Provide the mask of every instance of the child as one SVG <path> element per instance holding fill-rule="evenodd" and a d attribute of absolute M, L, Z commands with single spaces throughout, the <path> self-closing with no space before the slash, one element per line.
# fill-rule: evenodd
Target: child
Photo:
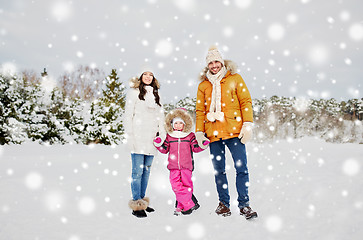
<path fill-rule="evenodd" d="M 178 216 L 180 212 L 185 215 L 190 214 L 199 207 L 199 204 L 195 204 L 192 198 L 193 192 L 192 172 L 194 167 L 193 158 L 193 152 L 197 153 L 206 149 L 209 141 L 203 142 L 203 146 L 199 146 L 194 134 L 192 131 L 193 121 L 191 116 L 183 109 L 175 109 L 168 114 L 165 119 L 165 127 L 167 134 L 165 141 L 162 143 L 160 138 L 156 137 L 154 140 L 155 147 L 162 153 L 169 153 L 167 167 L 170 171 L 170 182 L 173 190 L 176 196 L 177 204 L 174 214 Z"/>

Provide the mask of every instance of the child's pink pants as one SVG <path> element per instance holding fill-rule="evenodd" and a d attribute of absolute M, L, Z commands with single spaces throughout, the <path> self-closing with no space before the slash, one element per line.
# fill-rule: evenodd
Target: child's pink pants
<path fill-rule="evenodd" d="M 195 205 L 193 201 L 192 200 L 193 188 L 192 175 L 192 171 L 188 169 L 182 169 L 180 170 L 170 170 L 170 182 L 173 190 L 176 196 L 176 199 L 178 202 L 177 208 L 179 208 L 184 211 L 188 210 L 194 206 Z"/>

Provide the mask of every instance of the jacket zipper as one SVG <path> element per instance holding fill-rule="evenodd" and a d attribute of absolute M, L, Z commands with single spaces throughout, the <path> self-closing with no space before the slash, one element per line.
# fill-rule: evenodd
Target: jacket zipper
<path fill-rule="evenodd" d="M 178 167 L 180 171 L 181 168 L 180 167 L 180 137 L 178 140 L 178 161 L 177 159 L 178 163 Z"/>

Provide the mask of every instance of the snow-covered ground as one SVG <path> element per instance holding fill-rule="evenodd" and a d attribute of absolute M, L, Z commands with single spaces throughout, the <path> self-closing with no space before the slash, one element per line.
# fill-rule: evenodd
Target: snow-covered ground
<path fill-rule="evenodd" d="M 212 167 L 208 157 L 208 150 L 195 155 L 195 193 L 202 207 L 190 216 L 173 216 L 174 195 L 170 187 L 165 162 L 167 156 L 159 154 L 154 161 L 147 194 L 156 211 L 143 220 L 132 216 L 127 204 L 131 196 L 129 179 L 131 166 L 128 153 L 123 145 L 114 147 L 99 145 L 64 145 L 44 146 L 33 143 L 20 145 L 0 146 L 0 240 L 80 240 L 159 239 L 335 239 L 361 239 L 363 232 L 363 177 L 362 173 L 363 145 L 353 144 L 335 144 L 312 138 L 305 138 L 298 140 L 284 140 L 262 144 L 248 143 L 247 147 L 250 176 L 250 192 L 251 206 L 259 213 L 259 218 L 249 222 L 239 215 L 236 202 L 232 203 L 232 216 L 226 218 L 217 216 L 214 211 L 218 203 L 214 182 Z M 234 184 L 234 170 L 230 156 L 228 155 L 230 191 L 232 200 L 237 198 Z"/>

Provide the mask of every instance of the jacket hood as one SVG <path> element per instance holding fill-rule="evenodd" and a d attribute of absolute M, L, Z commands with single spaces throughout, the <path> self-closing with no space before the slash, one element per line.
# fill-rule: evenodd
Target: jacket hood
<path fill-rule="evenodd" d="M 129 84 L 130 88 L 134 88 L 137 89 L 140 85 L 140 81 L 138 77 L 134 77 L 129 80 Z M 158 89 L 160 89 L 160 85 L 158 80 L 155 77 L 154 80 Z"/>
<path fill-rule="evenodd" d="M 229 60 L 224 60 L 224 66 L 226 67 L 227 71 L 229 71 L 232 75 L 236 73 L 237 73 L 237 66 L 233 61 Z M 205 67 L 200 74 L 200 78 L 199 76 L 200 81 L 202 81 L 206 80 L 207 76 L 206 78 L 206 74 L 208 71 L 208 67 Z"/>
<path fill-rule="evenodd" d="M 193 120 L 189 113 L 188 114 L 187 110 L 180 108 L 178 108 L 171 111 L 166 115 L 165 120 L 165 128 L 167 132 L 169 135 L 173 135 L 174 130 L 171 124 L 173 119 L 177 117 L 182 118 L 185 124 L 183 131 L 180 132 L 187 134 L 191 133 L 193 125 Z"/>

